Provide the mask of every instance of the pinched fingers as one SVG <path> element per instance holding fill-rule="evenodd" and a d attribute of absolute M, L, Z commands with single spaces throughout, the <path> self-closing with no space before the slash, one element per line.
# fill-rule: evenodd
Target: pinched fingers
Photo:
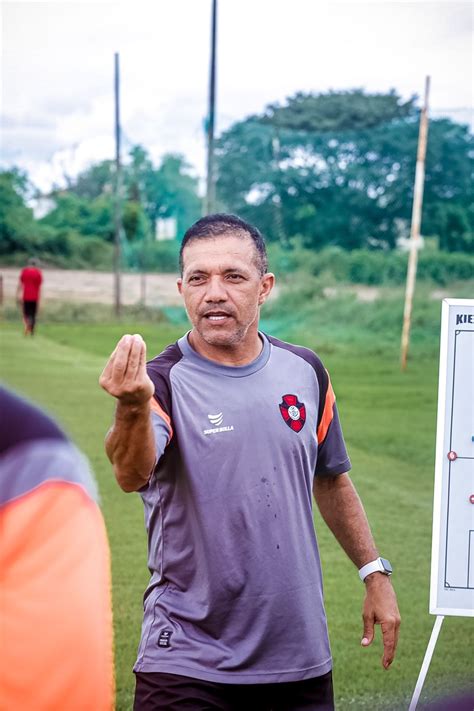
<path fill-rule="evenodd" d="M 99 379 L 100 384 L 104 389 L 108 390 L 114 380 L 116 380 L 119 372 L 123 372 L 124 368 L 123 364 L 124 358 L 124 351 L 128 352 L 129 348 L 129 339 L 132 337 L 127 334 L 122 337 L 115 348 L 106 364 L 102 373 Z"/>
<path fill-rule="evenodd" d="M 115 381 L 120 382 L 125 376 L 127 369 L 133 343 L 133 336 L 126 334 L 119 341 L 115 350 L 115 355 L 112 366 L 111 376 Z"/>
<path fill-rule="evenodd" d="M 112 353 L 109 358 L 103 370 L 99 379 L 99 382 L 103 388 L 104 386 L 104 382 L 108 380 L 111 376 L 113 369 L 114 364 L 117 350 L 118 346 L 117 346 Z"/>
<path fill-rule="evenodd" d="M 141 352 L 145 343 L 139 334 L 135 334 L 131 337 L 130 348 L 126 362 L 126 366 L 123 375 L 127 381 L 135 381 L 137 377 L 140 361 Z"/>
<path fill-rule="evenodd" d="M 152 398 L 154 387 L 146 372 L 146 348 L 143 340 L 139 334 L 132 335 L 126 334 L 120 340 L 110 358 L 99 380 L 101 386 L 110 394 L 122 401 L 131 404 L 140 404 Z"/>

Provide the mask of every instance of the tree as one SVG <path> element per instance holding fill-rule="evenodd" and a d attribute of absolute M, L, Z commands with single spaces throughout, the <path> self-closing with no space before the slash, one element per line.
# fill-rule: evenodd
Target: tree
<path fill-rule="evenodd" d="M 130 200 L 124 204 L 122 219 L 123 228 L 128 242 L 144 241 L 148 240 L 150 236 L 150 224 L 140 203 L 136 200 Z"/>
<path fill-rule="evenodd" d="M 452 252 L 461 252 L 474 253 L 474 231 L 472 226 L 474 221 L 473 210 L 472 204 L 469 209 L 457 204 L 452 204 L 441 202 L 437 204 L 436 216 L 434 220 L 437 224 L 437 232 L 441 249 Z"/>
<path fill-rule="evenodd" d="M 418 113 L 413 99 L 403 103 L 393 90 L 387 94 L 366 94 L 361 90 L 324 94 L 298 94 L 282 106 L 272 105 L 260 116 L 254 116 L 233 125 L 218 140 L 218 195 L 225 207 L 257 223 L 271 239 L 300 235 L 307 246 L 318 247 L 330 244 L 351 248 L 366 246 L 393 248 L 402 225 L 407 233 L 411 212 L 418 131 Z M 461 206 L 468 200 L 468 176 L 472 171 L 471 138 L 466 128 L 445 120 L 431 122 L 426 166 L 427 174 L 423 229 L 440 231 L 435 205 L 452 198 Z"/>
<path fill-rule="evenodd" d="M 177 234 L 180 239 L 183 235 L 187 228 L 201 216 L 201 202 L 198 196 L 198 180 L 189 173 L 190 167 L 181 154 L 167 154 L 163 157 L 160 167 L 157 172 L 157 203 L 160 207 L 159 216 L 168 217 L 175 217 L 177 221 Z"/>
<path fill-rule="evenodd" d="M 91 166 L 77 176 L 76 181 L 72 181 L 68 190 L 81 198 L 93 200 L 103 195 L 110 195 L 114 192 L 115 176 L 115 162 L 111 160 L 105 160 Z"/>
<path fill-rule="evenodd" d="M 29 192 L 28 179 L 24 172 L 15 168 L 0 173 L 0 203 L 1 207 L 0 216 L 0 254 L 8 254 L 16 252 L 27 252 L 34 253 L 39 248 L 44 232 L 39 228 L 34 219 L 32 210 L 25 205 L 25 198 Z"/>
<path fill-rule="evenodd" d="M 63 192 L 55 196 L 56 207 L 39 222 L 43 225 L 47 225 L 63 233 L 72 231 L 85 237 L 97 237 L 112 242 L 114 238 L 113 215 L 113 205 L 112 198 L 104 195 L 91 200 L 79 197 L 72 192 Z"/>
<path fill-rule="evenodd" d="M 463 251 L 474 253 L 474 199 L 473 188 L 474 154 L 473 137 L 466 126 L 454 123 L 446 118 L 430 122 L 426 166 L 423 230 L 427 234 L 438 235 L 440 248 L 447 251 Z"/>
<path fill-rule="evenodd" d="M 165 154 L 158 169 L 154 167 L 146 151 L 140 146 L 135 146 L 130 152 L 131 161 L 127 171 L 127 178 L 129 187 L 134 198 L 140 201 L 152 225 L 160 218 L 175 217 L 177 221 L 177 228 L 178 236 L 182 236 L 189 225 L 200 216 L 201 208 L 198 193 L 198 180 L 189 174 L 190 167 L 180 154 Z"/>
<path fill-rule="evenodd" d="M 282 106 L 278 104 L 269 105 L 263 114 L 263 121 L 277 127 L 307 132 L 350 131 L 366 130 L 394 120 L 413 115 L 415 96 L 403 103 L 394 90 L 386 94 L 366 94 L 361 88 L 350 91 L 330 91 L 326 94 L 315 94 L 299 92 L 287 99 L 286 105 Z"/>
<path fill-rule="evenodd" d="M 131 148 L 122 169 L 122 193 L 124 197 L 124 229 L 129 236 L 134 213 L 141 225 L 140 229 L 151 234 L 157 219 L 161 217 L 176 217 L 178 236 L 182 236 L 189 225 L 201 215 L 201 206 L 198 194 L 198 180 L 190 174 L 190 167 L 180 154 L 165 154 L 159 167 L 155 167 L 146 149 L 138 144 Z M 80 198 L 92 200 L 111 197 L 113 193 L 115 176 L 115 164 L 111 161 L 102 161 L 81 173 L 69 191 Z M 144 214 L 139 214 L 138 202 Z M 144 219 L 150 221 L 147 228 Z M 129 201 L 135 204 L 128 206 Z"/>

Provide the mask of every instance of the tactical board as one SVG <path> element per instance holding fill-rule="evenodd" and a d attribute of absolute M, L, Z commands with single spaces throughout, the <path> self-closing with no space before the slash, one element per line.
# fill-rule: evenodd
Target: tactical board
<path fill-rule="evenodd" d="M 442 309 L 437 433 L 431 576 L 430 613 L 438 615 L 474 616 L 474 300 L 444 299 Z"/>

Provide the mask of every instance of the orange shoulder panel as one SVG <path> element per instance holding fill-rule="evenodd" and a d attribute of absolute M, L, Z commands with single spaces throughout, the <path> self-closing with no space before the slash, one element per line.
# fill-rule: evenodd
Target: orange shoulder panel
<path fill-rule="evenodd" d="M 318 445 L 321 445 L 326 437 L 330 425 L 333 419 L 333 408 L 336 399 L 328 373 L 328 384 L 322 417 L 317 429 L 317 433 Z"/>
<path fill-rule="evenodd" d="M 169 416 L 160 405 L 155 397 L 152 397 L 151 402 L 151 407 L 152 411 L 159 415 L 163 419 L 167 425 L 169 431 L 168 442 L 169 443 L 173 436 L 173 431 L 171 423 L 171 420 Z"/>
<path fill-rule="evenodd" d="M 2 545 L 0 549 L 0 626 L 2 637 L 0 648 L 0 685 L 4 709 L 32 709 L 42 711 L 112 711 L 114 704 L 113 653 L 109 549 L 102 515 L 97 505 L 79 485 L 61 481 L 49 481 L 0 509 L 0 529 L 2 533 Z"/>

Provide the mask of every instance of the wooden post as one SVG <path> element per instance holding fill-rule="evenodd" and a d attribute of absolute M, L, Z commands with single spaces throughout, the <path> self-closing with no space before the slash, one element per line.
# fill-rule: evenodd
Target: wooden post
<path fill-rule="evenodd" d="M 410 246 L 407 275 L 403 324 L 401 343 L 401 364 L 402 370 L 406 370 L 409 342 L 413 297 L 415 288 L 418 252 L 420 241 L 420 230 L 425 172 L 425 161 L 428 130 L 428 107 L 430 83 L 430 77 L 426 76 L 424 104 L 421 114 L 420 121 L 415 179 L 410 238 Z"/>
<path fill-rule="evenodd" d="M 120 239 L 122 223 L 121 208 L 121 172 L 120 149 L 120 97 L 119 58 L 119 53 L 114 53 L 114 67 L 115 71 L 114 80 L 115 102 L 115 141 L 116 151 L 115 162 L 116 166 L 115 185 L 114 226 L 114 273 L 115 295 L 115 313 L 118 318 L 121 314 L 121 275 L 120 271 L 121 253 L 121 248 Z"/>

